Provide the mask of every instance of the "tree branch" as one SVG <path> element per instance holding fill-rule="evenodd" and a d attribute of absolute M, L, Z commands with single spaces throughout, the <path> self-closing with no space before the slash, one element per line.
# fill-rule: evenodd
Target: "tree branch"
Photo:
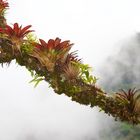
<path fill-rule="evenodd" d="M 3 12 L 8 5 L 5 5 L 4 9 L 0 9 L 1 14 L 0 15 L 0 62 L 3 66 L 4 63 L 10 64 L 11 60 L 16 60 L 17 63 L 22 66 L 25 66 L 35 77 L 33 81 L 37 82 L 37 84 L 43 79 L 48 82 L 53 89 L 55 93 L 60 94 L 64 94 L 71 98 L 71 100 L 79 103 L 85 105 L 90 105 L 91 107 L 98 106 L 103 111 L 109 115 L 113 116 L 116 120 L 118 119 L 122 121 L 126 121 L 133 124 L 138 124 L 140 121 L 140 107 L 139 102 L 140 94 L 138 94 L 138 90 L 132 89 L 128 91 L 123 90 L 117 93 L 112 94 L 108 94 L 100 88 L 96 86 L 96 77 L 92 76 L 89 71 L 89 66 L 82 63 L 78 58 L 75 52 L 69 53 L 72 45 L 69 41 L 65 41 L 61 42 L 59 38 L 54 39 L 56 40 L 51 39 L 47 42 L 41 39 L 38 40 L 28 33 L 33 31 L 31 30 L 27 30 L 31 27 L 30 25 L 23 28 L 16 23 L 11 27 L 6 23 Z M 0 8 L 7 2 L 3 0 L 0 3 Z"/>

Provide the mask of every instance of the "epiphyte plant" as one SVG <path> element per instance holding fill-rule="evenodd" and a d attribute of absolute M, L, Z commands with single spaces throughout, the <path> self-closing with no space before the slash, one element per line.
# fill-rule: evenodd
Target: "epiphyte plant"
<path fill-rule="evenodd" d="M 9 65 L 12 60 L 16 60 L 19 65 L 24 66 L 29 70 L 34 78 L 31 82 L 36 82 L 35 87 L 40 81 L 44 80 L 47 81 L 54 90 L 55 93 L 60 94 L 64 94 L 71 98 L 72 100 L 84 105 L 90 105 L 91 107 L 98 106 L 103 111 L 109 115 L 113 116 L 117 120 L 125 121 L 132 124 L 140 124 L 140 107 L 139 103 L 140 101 L 140 97 L 139 90 L 133 89 L 129 89 L 128 91 L 122 90 L 113 94 L 106 93 L 103 89 L 99 88 L 96 83 L 97 79 L 96 77 L 90 74 L 90 67 L 86 64 L 82 63 L 81 59 L 79 59 L 76 51 L 71 52 L 71 47 L 74 45 L 68 40 L 62 42 L 60 38 L 56 37 L 56 39 L 50 39 L 48 41 L 41 39 L 37 39 L 32 32 L 35 30 L 30 30 L 31 26 L 32 25 L 28 25 L 22 28 L 21 24 L 15 23 L 11 26 L 7 24 L 5 16 L 5 12 L 9 7 L 7 0 L 0 0 L 0 64 L 8 63 Z"/>

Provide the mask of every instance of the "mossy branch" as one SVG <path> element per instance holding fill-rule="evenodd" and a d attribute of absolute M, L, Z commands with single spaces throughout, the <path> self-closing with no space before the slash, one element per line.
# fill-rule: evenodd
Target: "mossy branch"
<path fill-rule="evenodd" d="M 0 3 L 0 62 L 2 65 L 6 63 L 10 64 L 11 61 L 15 59 L 18 64 L 27 68 L 31 72 L 34 77 L 32 81 L 36 81 L 36 85 L 42 80 L 47 81 L 54 90 L 55 93 L 60 94 L 64 94 L 71 98 L 71 100 L 79 103 L 85 105 L 90 105 L 91 107 L 98 106 L 103 111 L 109 115 L 113 116 L 116 120 L 119 119 L 119 120 L 134 124 L 138 124 L 140 121 L 140 110 L 139 101 L 140 97 L 139 90 L 133 89 L 129 89 L 129 91 L 125 91 L 123 90 L 117 93 L 112 94 L 108 94 L 96 85 L 97 77 L 90 75 L 89 66 L 82 63 L 78 57 L 76 52 L 70 52 L 72 45 L 69 41 L 65 41 L 61 42 L 61 39 L 57 38 L 55 40 L 51 39 L 47 42 L 39 38 L 39 40 L 29 33 L 34 31 L 28 29 L 32 26 L 30 25 L 23 28 L 16 23 L 12 27 L 7 24 L 4 15 L 4 13 L 8 6 L 8 2 L 1 0 Z"/>

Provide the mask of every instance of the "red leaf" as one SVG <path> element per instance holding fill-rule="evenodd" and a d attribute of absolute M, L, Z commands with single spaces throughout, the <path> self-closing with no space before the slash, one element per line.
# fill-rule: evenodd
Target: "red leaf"
<path fill-rule="evenodd" d="M 14 30 L 8 25 L 6 25 L 6 29 L 5 32 L 9 35 L 13 35 L 14 34 Z"/>
<path fill-rule="evenodd" d="M 4 31 L 1 27 L 0 29 L 0 33 L 3 33 Z"/>
<path fill-rule="evenodd" d="M 47 44 L 48 49 L 53 49 L 54 47 L 54 40 L 52 39 L 51 38 L 48 42 L 48 46 Z"/>
<path fill-rule="evenodd" d="M 47 44 L 44 40 L 40 39 L 39 40 L 40 42 L 43 47 L 47 47 Z"/>
<path fill-rule="evenodd" d="M 29 30 L 20 35 L 23 37 L 27 34 L 31 32 L 34 32 L 34 30 Z"/>
<path fill-rule="evenodd" d="M 61 41 L 61 39 L 57 38 L 56 38 L 54 43 L 55 47 L 59 45 Z"/>
<path fill-rule="evenodd" d="M 69 46 L 69 42 L 71 41 L 68 40 L 66 41 L 62 41 L 64 42 L 60 43 L 61 48 L 64 48 Z"/>
<path fill-rule="evenodd" d="M 19 29 L 18 23 L 15 23 L 13 29 L 16 35 L 17 33 L 18 35 Z"/>
<path fill-rule="evenodd" d="M 31 29 L 31 25 L 29 25 L 25 27 L 21 30 L 20 34 L 23 35 L 30 27 Z"/>

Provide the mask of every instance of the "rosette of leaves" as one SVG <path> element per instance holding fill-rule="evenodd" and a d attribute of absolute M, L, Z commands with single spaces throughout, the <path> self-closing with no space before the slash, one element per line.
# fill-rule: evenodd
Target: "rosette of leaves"
<path fill-rule="evenodd" d="M 33 30 L 29 30 L 30 27 L 31 29 L 31 25 L 26 26 L 22 28 L 22 26 L 19 26 L 18 23 L 14 23 L 13 27 L 12 27 L 8 25 L 7 25 L 3 28 L 0 27 L 0 33 L 4 35 L 0 38 L 3 38 L 9 40 L 11 43 L 12 50 L 13 54 L 18 53 L 20 52 L 21 54 L 21 48 L 22 44 L 26 42 L 25 38 L 27 35 L 28 34 L 31 32 L 33 32 Z"/>
<path fill-rule="evenodd" d="M 8 2 L 5 0 L 0 0 L 0 27 L 4 27 L 5 23 L 6 25 L 6 20 L 4 16 L 5 16 L 5 12 L 9 6 Z"/>
<path fill-rule="evenodd" d="M 134 89 L 130 89 L 127 91 L 126 91 L 122 89 L 121 88 L 121 92 L 117 93 L 116 94 L 116 100 L 121 104 L 125 106 L 123 107 L 127 109 L 125 110 L 132 114 L 138 115 L 139 117 L 140 113 L 140 96 L 139 91 L 140 91 L 138 88 L 137 91 L 134 87 Z M 130 119 L 131 121 L 131 118 Z"/>
<path fill-rule="evenodd" d="M 2 15 L 5 10 L 9 7 L 9 5 L 7 1 L 8 0 L 0 0 L 0 15 Z"/>
<path fill-rule="evenodd" d="M 63 79 L 63 80 L 67 80 L 67 81 L 71 82 L 79 78 L 80 74 L 80 67 L 76 64 L 81 63 L 81 59 L 78 59 L 78 56 L 76 52 L 77 51 L 73 52 L 72 52 L 68 54 L 66 58 L 64 63 L 60 62 L 58 64 L 60 73 L 61 71 L 62 73 L 62 75 L 61 75 Z"/>
<path fill-rule="evenodd" d="M 80 67 L 75 63 L 71 63 L 73 62 L 70 63 L 64 67 L 64 76 L 67 81 L 73 81 L 79 78 L 80 74 Z"/>
<path fill-rule="evenodd" d="M 70 41 L 65 41 L 61 42 L 61 39 L 57 38 L 55 40 L 51 39 L 47 42 L 43 41 L 45 40 L 39 39 L 40 43 L 35 43 L 35 47 L 33 51 L 30 55 L 38 59 L 38 60 L 42 65 L 46 67 L 48 71 L 53 72 L 54 70 L 55 64 L 56 66 L 57 61 L 61 61 L 63 64 L 65 61 L 67 56 L 70 49 L 73 44 L 70 44 Z"/>

